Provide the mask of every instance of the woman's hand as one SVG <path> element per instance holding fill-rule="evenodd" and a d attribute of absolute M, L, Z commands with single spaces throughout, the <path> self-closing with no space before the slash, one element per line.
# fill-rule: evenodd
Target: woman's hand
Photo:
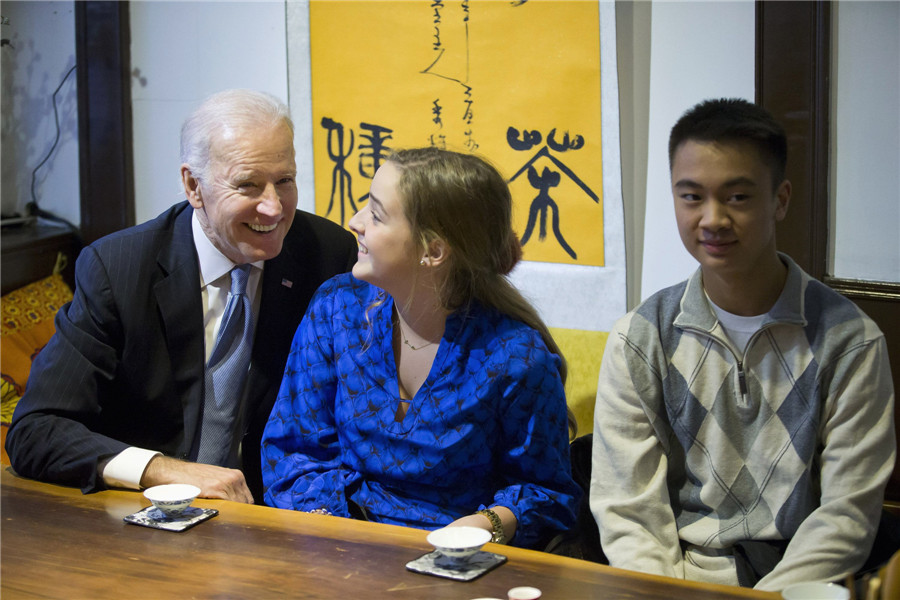
<path fill-rule="evenodd" d="M 509 542 L 515 533 L 517 522 L 516 518 L 510 509 L 502 506 L 494 506 L 490 508 L 500 517 L 503 529 L 504 544 Z M 489 532 L 493 535 L 493 527 L 489 518 L 483 514 L 475 513 L 457 519 L 449 524 L 448 527 L 461 526 L 469 526 L 483 529 Z"/>

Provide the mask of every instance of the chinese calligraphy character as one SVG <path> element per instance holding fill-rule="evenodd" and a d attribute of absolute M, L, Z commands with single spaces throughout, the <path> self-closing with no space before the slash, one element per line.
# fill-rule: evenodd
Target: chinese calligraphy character
<path fill-rule="evenodd" d="M 442 108 L 439 102 L 439 99 L 435 99 L 432 104 L 433 104 L 432 113 L 435 117 L 431 120 L 440 127 L 438 128 L 443 128 L 443 122 L 441 118 Z"/>
<path fill-rule="evenodd" d="M 357 147 L 354 146 L 355 132 L 349 128 L 349 143 L 345 145 L 345 129 L 343 124 L 324 116 L 320 124 L 328 132 L 327 147 L 330 160 L 335 164 L 332 173 L 329 204 L 324 216 L 330 216 L 335 207 L 335 201 L 339 202 L 340 224 L 344 226 L 349 216 L 360 210 L 358 206 L 368 199 L 368 192 L 355 200 L 352 190 L 353 179 L 345 164 L 356 148 L 358 150 L 358 169 L 360 176 L 371 180 L 392 149 L 385 143 L 392 139 L 393 129 L 380 125 L 363 122 L 359 124 L 361 141 Z"/>
<path fill-rule="evenodd" d="M 458 84 L 463 93 L 461 118 L 465 146 L 472 151 L 478 149 L 479 145 L 475 139 L 475 130 L 473 125 L 475 119 L 473 87 L 469 85 L 469 31 L 470 9 L 469 0 L 463 0 L 460 5 L 462 14 L 461 27 L 464 34 L 464 43 L 455 48 L 453 44 L 445 45 L 441 40 L 441 29 L 443 22 L 441 10 L 446 8 L 442 1 L 434 0 L 431 5 L 433 9 L 431 26 L 433 27 L 432 50 L 437 54 L 431 64 L 421 71 L 421 74 L 434 76 Z M 443 127 L 441 112 L 443 108 L 436 99 L 432 108 L 433 121 Z M 440 66 L 442 59 L 452 65 L 460 63 L 465 65 L 452 73 L 452 66 Z M 436 137 L 443 140 L 444 136 L 437 135 L 433 133 L 430 137 L 434 146 Z M 444 56 L 449 48 L 450 53 Z M 456 57 L 460 61 L 453 61 Z"/>
<path fill-rule="evenodd" d="M 556 142 L 556 128 L 547 137 L 547 143 L 510 178 L 510 183 L 526 171 L 530 185 L 538 192 L 530 205 L 527 225 L 520 242 L 524 247 L 533 234 L 535 226 L 538 226 L 538 239 L 545 240 L 547 233 L 547 218 L 549 213 L 551 217 L 551 227 L 557 242 L 569 256 L 577 260 L 577 254 L 564 238 L 560 226 L 561 217 L 558 205 L 549 192 L 550 188 L 559 186 L 563 174 L 577 185 L 595 202 L 599 202 L 599 197 L 565 164 L 550 153 L 551 149 L 560 153 L 570 150 L 577 150 L 583 147 L 585 141 L 580 134 L 571 139 L 566 131 L 561 142 Z M 527 151 L 540 144 L 543 138 L 539 131 L 520 131 L 512 127 L 507 128 L 507 143 L 513 149 L 519 151 Z M 558 171 L 545 166 L 539 175 L 534 165 L 541 158 L 547 158 Z"/>
<path fill-rule="evenodd" d="M 390 148 L 384 143 L 392 138 L 391 134 L 393 130 L 382 126 L 361 122 L 359 128 L 371 133 L 361 133 L 360 137 L 368 142 L 366 143 L 360 143 L 359 148 L 360 152 L 359 157 L 359 173 L 364 177 L 371 179 L 386 157 L 390 153 Z"/>

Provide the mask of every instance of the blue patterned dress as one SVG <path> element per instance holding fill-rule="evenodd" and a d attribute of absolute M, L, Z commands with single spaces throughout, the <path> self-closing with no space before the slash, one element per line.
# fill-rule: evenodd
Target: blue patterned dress
<path fill-rule="evenodd" d="M 580 490 L 570 475 L 564 390 L 558 372 L 559 358 L 547 349 L 538 332 L 517 321 L 476 304 L 449 317 L 431 371 L 400 422 L 395 418 L 399 400 L 397 373 L 392 346 L 392 298 L 378 288 L 345 274 L 331 279 L 320 287 L 295 335 L 281 388 L 262 439 L 262 472 L 267 505 L 298 510 L 325 509 L 338 516 L 350 516 L 349 500 L 363 509 L 370 520 L 427 529 L 439 528 L 458 518 L 495 504 L 509 508 L 518 519 L 513 545 L 537 548 L 574 524 Z M 376 301 L 382 302 L 369 310 L 370 326 L 365 311 Z"/>

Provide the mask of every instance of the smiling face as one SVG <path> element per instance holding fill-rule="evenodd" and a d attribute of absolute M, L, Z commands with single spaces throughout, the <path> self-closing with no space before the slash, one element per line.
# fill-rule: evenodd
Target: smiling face
<path fill-rule="evenodd" d="M 384 289 L 396 298 L 409 292 L 415 280 L 415 273 L 422 255 L 414 240 L 410 224 L 404 213 L 398 190 L 400 171 L 388 161 L 378 169 L 371 183 L 368 204 L 351 218 L 348 226 L 357 235 L 359 246 L 358 259 L 352 270 L 354 276 Z"/>
<path fill-rule="evenodd" d="M 707 287 L 713 280 L 733 284 L 765 280 L 768 275 L 778 269 L 780 264 L 775 247 L 775 225 L 785 217 L 790 196 L 790 183 L 786 180 L 774 187 L 770 170 L 753 144 L 746 142 L 702 142 L 687 139 L 674 153 L 671 174 L 677 224 L 683 244 L 701 266 Z"/>
<path fill-rule="evenodd" d="M 188 165 L 182 165 L 182 177 L 187 197 L 195 209 L 202 229 L 215 247 L 236 264 L 241 264 L 274 258 L 280 253 L 284 238 L 292 223 L 297 205 L 296 171 L 292 135 L 289 127 L 284 124 L 269 126 L 249 123 L 244 125 L 223 128 L 213 136 L 210 152 L 209 176 L 201 180 L 194 175 Z"/>

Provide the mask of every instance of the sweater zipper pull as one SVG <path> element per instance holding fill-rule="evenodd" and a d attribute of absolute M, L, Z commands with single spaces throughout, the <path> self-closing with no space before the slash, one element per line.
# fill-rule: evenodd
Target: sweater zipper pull
<path fill-rule="evenodd" d="M 739 360 L 737 364 L 738 372 L 739 387 L 740 391 L 742 400 L 745 400 L 748 392 L 745 374 L 743 368 L 742 362 Z"/>

